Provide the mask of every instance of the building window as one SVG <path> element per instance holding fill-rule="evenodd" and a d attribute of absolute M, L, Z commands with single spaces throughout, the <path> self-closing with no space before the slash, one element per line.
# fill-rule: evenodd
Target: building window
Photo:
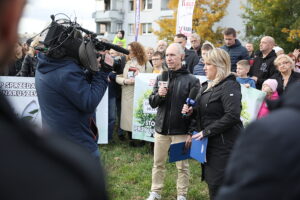
<path fill-rule="evenodd" d="M 141 24 L 142 26 L 141 25 L 142 30 L 141 31 L 142 35 L 147 35 L 152 33 L 152 23 L 143 23 Z"/>
<path fill-rule="evenodd" d="M 129 0 L 129 9 L 130 11 L 134 11 L 134 6 L 135 8 L 134 4 L 135 6 L 134 0 Z"/>
<path fill-rule="evenodd" d="M 152 8 L 152 0 L 141 0 L 141 10 L 151 10 Z"/>
<path fill-rule="evenodd" d="M 111 4 L 110 0 L 104 0 L 105 6 L 105 10 L 110 10 L 110 6 Z"/>
<path fill-rule="evenodd" d="M 161 10 L 169 10 L 168 6 L 169 0 L 161 0 Z"/>
<path fill-rule="evenodd" d="M 135 33 L 135 25 L 133 24 L 129 24 L 128 31 L 129 29 L 128 34 L 129 35 L 134 35 Z"/>
<path fill-rule="evenodd" d="M 105 9 L 105 5 L 103 0 L 96 0 L 96 11 L 104 11 Z"/>
<path fill-rule="evenodd" d="M 122 23 L 117 23 L 116 27 L 117 31 L 123 30 L 122 29 Z"/>
<path fill-rule="evenodd" d="M 111 32 L 110 28 L 111 24 L 109 23 L 98 23 L 99 27 L 98 26 L 100 35 L 103 35 Z"/>
<path fill-rule="evenodd" d="M 99 32 L 102 36 L 103 35 L 107 32 L 107 25 L 105 24 L 100 24 Z"/>

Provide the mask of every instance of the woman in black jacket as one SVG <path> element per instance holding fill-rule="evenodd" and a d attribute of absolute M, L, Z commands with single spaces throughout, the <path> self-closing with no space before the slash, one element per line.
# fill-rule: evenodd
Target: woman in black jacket
<path fill-rule="evenodd" d="M 194 131 L 199 132 L 192 136 L 198 141 L 204 137 L 208 137 L 207 153 L 206 156 L 207 162 L 202 165 L 202 177 L 208 184 L 210 199 L 214 199 L 219 188 L 222 183 L 227 162 L 235 142 L 240 132 L 243 127 L 240 119 L 241 107 L 241 95 L 240 84 L 236 80 L 235 76 L 230 71 L 231 67 L 229 54 L 220 48 L 210 50 L 204 58 L 205 62 L 204 70 L 208 81 L 203 83 L 200 92 L 197 97 L 197 105 L 191 117 L 193 122 L 189 131 L 194 132 Z M 184 113 L 191 112 L 191 108 L 188 108 L 186 104 L 182 111 Z"/>
<path fill-rule="evenodd" d="M 20 42 L 17 42 L 15 46 L 15 54 L 13 60 L 9 65 L 8 76 L 20 76 L 20 72 L 24 58 L 23 50 L 22 45 Z"/>
<path fill-rule="evenodd" d="M 24 77 L 35 77 L 35 73 L 37 64 L 36 50 L 34 48 L 39 45 L 39 37 L 36 37 L 31 43 L 29 47 L 29 49 L 26 56 L 25 57 L 21 68 L 20 75 Z"/>
<path fill-rule="evenodd" d="M 288 55 L 282 54 L 283 55 L 279 55 L 275 60 L 274 63 L 278 70 L 279 71 L 270 78 L 272 78 L 277 80 L 278 84 L 277 91 L 280 96 L 289 88 L 292 83 L 300 81 L 300 73 L 296 72 L 294 72 L 295 66 L 295 64 L 293 60 Z"/>

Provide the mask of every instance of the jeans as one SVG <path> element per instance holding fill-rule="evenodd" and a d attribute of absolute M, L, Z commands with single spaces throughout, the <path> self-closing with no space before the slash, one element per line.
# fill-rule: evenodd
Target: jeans
<path fill-rule="evenodd" d="M 117 110 L 118 122 L 119 122 L 118 127 L 118 133 L 119 137 L 120 135 L 124 135 L 124 131 L 120 128 L 120 124 L 121 110 L 121 97 L 118 98 L 117 96 L 116 101 L 116 106 Z"/>
<path fill-rule="evenodd" d="M 109 141 L 112 140 L 113 136 L 114 129 L 115 125 L 116 117 L 116 98 L 114 97 L 109 97 L 109 101 L 108 104 L 109 106 L 108 113 L 109 111 L 108 116 L 108 139 Z"/>

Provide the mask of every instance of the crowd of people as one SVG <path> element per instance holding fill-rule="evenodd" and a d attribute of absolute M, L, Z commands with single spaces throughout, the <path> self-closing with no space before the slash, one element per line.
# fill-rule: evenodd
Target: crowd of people
<path fill-rule="evenodd" d="M 11 60 L 7 67 L 2 70 L 1 69 L 0 75 L 3 76 L 15 76 L 30 77 L 34 77 L 35 75 L 36 68 L 37 62 L 37 52 L 34 48 L 38 46 L 39 44 L 39 39 L 37 36 L 33 41 L 31 38 L 27 39 L 25 43 L 18 42 L 15 44 L 14 55 L 11 59 Z"/>
<path fill-rule="evenodd" d="M 129 50 L 128 57 L 112 49 L 106 52 L 118 61 L 118 68 L 108 71 L 101 67 L 100 71 L 91 74 L 70 58 L 56 59 L 38 52 L 34 49 L 40 42 L 38 37 L 28 41 L 23 45 L 18 42 L 15 28 L 26 0 L 0 0 L 0 18 L 12 19 L 9 23 L 4 20 L 0 22 L 0 53 L 1 75 L 35 77 L 38 97 L 41 107 L 44 130 L 47 134 L 41 134 L 31 128 L 27 122 L 20 121 L 13 113 L 5 97 L 0 96 L 1 146 L 1 163 L 0 171 L 3 190 L 0 196 L 4 199 L 107 199 L 102 171 L 98 161 L 100 154 L 97 144 L 98 132 L 95 120 L 95 110 L 108 86 L 109 92 L 109 143 L 113 142 L 113 135 L 117 120 L 118 136 L 120 140 L 128 139 L 131 146 L 138 147 L 145 143 L 132 141 L 132 121 L 135 78 L 139 73 L 154 73 L 158 75 L 149 100 L 150 105 L 157 110 L 155 125 L 152 182 L 148 200 L 160 200 L 166 171 L 165 165 L 170 145 L 174 143 L 185 142 L 185 149 L 190 147 L 192 139 L 199 140 L 208 137 L 206 163 L 201 164 L 202 178 L 208 185 L 210 199 L 299 199 L 300 195 L 297 186 L 300 174 L 298 158 L 300 154 L 297 131 L 300 118 L 299 110 L 300 66 L 300 52 L 297 48 L 292 53 L 285 54 L 283 49 L 277 46 L 275 39 L 268 35 L 261 38 L 259 50 L 255 51 L 251 43 L 242 46 L 233 27 L 224 30 L 224 46 L 217 48 L 208 41 L 201 41 L 199 34 L 193 33 L 190 38 L 192 46 L 189 50 L 186 46 L 188 38 L 182 34 L 175 34 L 173 43 L 169 45 L 163 40 L 158 41 L 155 48 L 145 47 L 139 42 L 127 43 L 124 31 L 120 30 L 112 42 Z M 244 130 L 241 120 L 241 87 L 255 88 L 266 93 L 266 98 L 257 116 L 258 120 Z M 178 171 L 177 184 L 177 200 L 187 200 L 187 196 L 190 176 L 188 159 L 175 162 Z M 195 106 L 185 103 L 193 91 L 197 92 Z M 195 75 L 206 76 L 207 81 L 201 83 Z M 18 192 L 12 192 L 12 188 L 18 188 Z M 14 173 L 14 180 L 9 176 Z M 269 114 L 274 109 L 279 110 Z M 297 184 L 291 187 L 289 183 Z"/>

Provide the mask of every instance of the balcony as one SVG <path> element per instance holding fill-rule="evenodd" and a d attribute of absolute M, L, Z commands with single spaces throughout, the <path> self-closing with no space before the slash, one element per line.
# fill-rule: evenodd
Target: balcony
<path fill-rule="evenodd" d="M 95 22 L 106 22 L 117 21 L 115 20 L 119 21 L 123 21 L 124 17 L 124 12 L 121 10 L 109 10 L 105 11 L 97 11 L 93 13 L 93 17 L 95 20 Z"/>

